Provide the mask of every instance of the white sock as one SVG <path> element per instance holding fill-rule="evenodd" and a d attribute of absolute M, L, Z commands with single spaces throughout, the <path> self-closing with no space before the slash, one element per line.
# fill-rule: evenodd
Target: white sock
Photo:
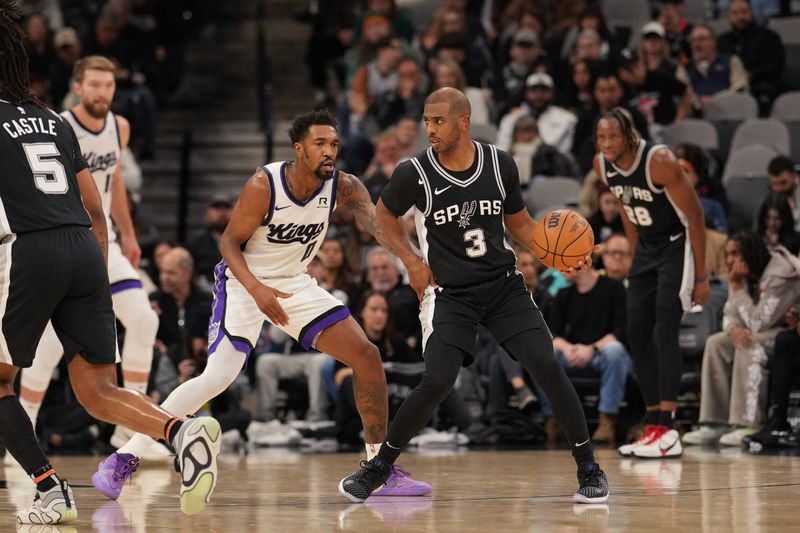
<path fill-rule="evenodd" d="M 381 445 L 380 443 L 376 444 L 372 444 L 366 443 L 365 446 L 368 461 L 372 459 L 377 456 L 380 449 Z"/>
<path fill-rule="evenodd" d="M 227 338 L 223 338 L 214 354 L 209 357 L 207 365 L 203 373 L 199 376 L 184 383 L 174 390 L 161 405 L 164 410 L 176 416 L 181 417 L 194 414 L 207 402 L 222 392 L 235 380 L 244 364 L 247 354 L 237 351 Z M 154 442 L 150 437 L 138 433 L 128 443 L 118 450 L 119 453 L 129 453 L 139 457 L 147 451 Z"/>

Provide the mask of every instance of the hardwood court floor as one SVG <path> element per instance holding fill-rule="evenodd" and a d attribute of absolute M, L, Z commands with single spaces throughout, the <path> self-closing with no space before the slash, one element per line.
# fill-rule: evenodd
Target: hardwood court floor
<path fill-rule="evenodd" d="M 718 450 L 689 449 L 682 461 L 666 460 L 637 461 L 620 458 L 613 450 L 602 450 L 597 455 L 611 482 L 612 495 L 608 506 L 574 506 L 570 498 L 577 485 L 572 460 L 567 451 L 443 452 L 436 454 L 404 454 L 402 463 L 419 478 L 433 483 L 433 497 L 411 498 L 372 498 L 365 504 L 349 504 L 335 490 L 340 477 L 354 469 L 359 458 L 352 454 L 303 455 L 284 451 L 255 452 L 248 456 L 221 456 L 220 478 L 212 503 L 199 515 L 188 517 L 179 512 L 177 475 L 168 464 L 146 466 L 138 471 L 118 502 L 109 502 L 91 488 L 75 488 L 80 519 L 70 527 L 51 528 L 40 526 L 22 530 L 40 533 L 51 532 L 96 531 L 100 533 L 155 532 L 343 531 L 364 532 L 394 531 L 455 532 L 587 531 L 599 528 L 614 531 L 682 531 L 727 532 L 800 531 L 800 457 L 747 455 L 738 450 Z M 0 531 L 15 531 L 13 509 L 30 503 L 31 486 L 6 467 L 9 490 L 0 490 Z M 99 459 L 70 457 L 53 459 L 55 466 L 73 483 L 87 483 Z"/>

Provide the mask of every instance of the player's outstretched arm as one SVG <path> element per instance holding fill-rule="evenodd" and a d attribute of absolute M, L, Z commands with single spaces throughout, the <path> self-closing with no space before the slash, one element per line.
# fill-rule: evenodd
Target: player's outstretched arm
<path fill-rule="evenodd" d="M 103 252 L 105 262 L 107 263 L 108 259 L 108 232 L 105 215 L 103 211 L 101 198 L 91 173 L 88 169 L 84 169 L 77 173 L 77 179 L 83 204 L 90 217 L 92 224 L 92 231 L 95 235 Z"/>
<path fill-rule="evenodd" d="M 128 195 L 122 177 L 122 164 L 119 160 L 112 181 L 111 217 L 119 230 L 120 236 L 120 245 L 124 256 L 130 261 L 134 268 L 138 268 L 141 255 L 141 250 L 138 244 L 128 205 Z M 130 126 L 127 120 L 123 117 L 115 115 L 120 139 L 120 146 L 123 152 L 127 146 L 130 136 Z"/>
<path fill-rule="evenodd" d="M 703 305 L 709 297 L 709 285 L 706 270 L 705 252 L 706 248 L 705 237 L 705 222 L 703 209 L 694 188 L 672 152 L 668 149 L 663 148 L 656 151 L 650 162 L 650 173 L 655 184 L 663 186 L 665 191 L 679 210 L 684 213 L 688 220 L 688 233 L 694 258 L 695 274 L 695 284 L 692 297 L 693 303 Z"/>
<path fill-rule="evenodd" d="M 247 182 L 233 210 L 230 221 L 220 240 L 220 248 L 221 254 L 234 276 L 245 288 L 272 323 L 278 325 L 287 325 L 288 317 L 276 298 L 289 298 L 291 294 L 282 292 L 266 285 L 257 279 L 249 269 L 241 249 L 242 244 L 246 242 L 260 225 L 269 212 L 271 193 L 268 176 L 260 168 Z"/>

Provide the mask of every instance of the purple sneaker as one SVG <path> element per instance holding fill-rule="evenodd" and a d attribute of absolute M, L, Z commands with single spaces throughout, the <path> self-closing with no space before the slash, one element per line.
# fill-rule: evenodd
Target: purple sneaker
<path fill-rule="evenodd" d="M 414 480 L 408 472 L 401 466 L 396 464 L 391 466 L 391 473 L 386 482 L 373 492 L 371 496 L 423 496 L 429 494 L 432 490 L 432 486 L 424 482 Z"/>
<path fill-rule="evenodd" d="M 124 454 L 114 453 L 100 463 L 97 471 L 91 478 L 92 483 L 96 489 L 107 497 L 112 500 L 116 500 L 120 494 L 125 482 L 139 467 L 140 459 L 131 454 Z"/>

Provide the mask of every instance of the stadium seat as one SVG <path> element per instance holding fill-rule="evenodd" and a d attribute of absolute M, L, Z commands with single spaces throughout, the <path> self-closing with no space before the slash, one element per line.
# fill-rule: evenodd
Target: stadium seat
<path fill-rule="evenodd" d="M 794 161 L 800 160 L 800 90 L 781 94 L 776 100 L 773 105 L 771 113 L 771 117 L 785 123 L 789 130 L 790 134 L 790 154 Z"/>
<path fill-rule="evenodd" d="M 577 204 L 577 200 L 580 190 L 580 185 L 578 181 L 571 177 L 547 177 L 534 180 L 530 187 L 523 194 L 524 199 L 530 213 L 534 215 L 542 214 L 552 209 L 568 206 L 573 206 Z"/>
<path fill-rule="evenodd" d="M 498 131 L 496 127 L 490 124 L 470 124 L 470 136 L 477 141 L 494 144 L 497 140 Z"/>
<path fill-rule="evenodd" d="M 797 16 L 793 17 L 786 17 L 772 18 L 769 20 L 768 27 L 773 31 L 778 34 L 784 45 L 791 44 L 800 44 L 800 31 L 797 30 L 800 28 L 800 17 Z"/>
<path fill-rule="evenodd" d="M 757 176 L 767 176 L 767 167 L 772 158 L 779 155 L 777 151 L 767 146 L 759 145 L 752 145 L 731 152 L 730 156 L 727 160 L 722 175 L 722 182 L 727 188 L 727 183 L 729 179 L 735 176 L 742 176 L 746 177 Z"/>
<path fill-rule="evenodd" d="M 628 46 L 638 46 L 641 38 L 641 27 L 652 19 L 649 2 L 632 2 L 629 0 L 603 0 L 602 5 L 609 27 L 619 28 L 623 28 L 628 31 L 630 36 L 626 44 Z"/>
<path fill-rule="evenodd" d="M 765 175 L 758 176 L 731 176 L 724 182 L 729 206 L 729 225 L 731 232 L 742 230 L 751 229 L 757 216 L 758 210 L 764 198 L 769 191 L 769 178 Z"/>
<path fill-rule="evenodd" d="M 752 95 L 745 93 L 726 93 L 712 97 L 705 109 L 704 116 L 707 120 L 715 121 L 722 120 L 743 120 L 758 118 L 758 104 L 756 100 Z"/>
<path fill-rule="evenodd" d="M 719 146 L 719 140 L 717 131 L 712 123 L 706 120 L 698 119 L 684 119 L 668 126 L 663 133 L 663 141 L 671 147 L 684 143 L 697 145 L 705 150 L 712 151 L 718 150 Z"/>
<path fill-rule="evenodd" d="M 749 119 L 739 125 L 734 134 L 730 148 L 730 152 L 734 152 L 738 149 L 745 147 L 759 144 L 774 148 L 778 153 L 788 155 L 790 152 L 790 132 L 786 125 L 780 121 L 773 118 L 771 119 Z"/>

